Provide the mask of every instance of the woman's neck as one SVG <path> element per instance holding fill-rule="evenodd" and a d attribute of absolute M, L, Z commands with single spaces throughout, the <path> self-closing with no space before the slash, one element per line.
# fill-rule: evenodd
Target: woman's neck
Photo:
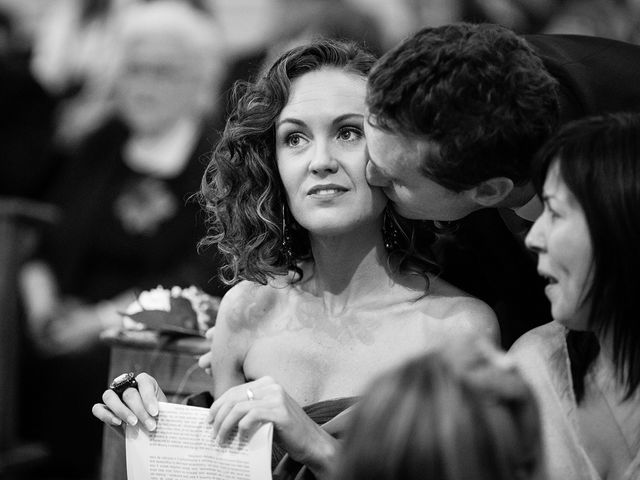
<path fill-rule="evenodd" d="M 382 291 L 388 291 L 394 281 L 387 265 L 387 254 L 384 246 L 380 225 L 374 227 L 365 227 L 341 236 L 323 237 L 311 236 L 310 240 L 314 259 L 313 268 L 304 287 L 311 293 L 322 298 L 329 313 L 339 314 L 353 307 L 362 306 L 379 297 Z"/>

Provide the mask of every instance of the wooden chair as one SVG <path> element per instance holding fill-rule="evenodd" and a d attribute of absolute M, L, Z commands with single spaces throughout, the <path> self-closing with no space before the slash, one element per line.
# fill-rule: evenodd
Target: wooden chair
<path fill-rule="evenodd" d="M 20 267 L 36 245 L 39 229 L 43 224 L 55 222 L 59 212 L 52 205 L 20 198 L 8 197 L 0 197 L 0 477 L 5 478 L 22 465 L 34 462 L 45 454 L 39 446 L 19 444 L 17 436 L 18 398 L 20 353 L 19 349 L 20 330 L 18 310 L 18 298 L 17 277 Z"/>

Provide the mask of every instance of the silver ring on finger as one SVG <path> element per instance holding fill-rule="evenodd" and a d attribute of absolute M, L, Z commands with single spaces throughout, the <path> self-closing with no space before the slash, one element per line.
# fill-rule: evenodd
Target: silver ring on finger
<path fill-rule="evenodd" d="M 255 396 L 253 391 L 249 388 L 247 388 L 246 393 L 247 399 L 250 401 L 254 400 Z"/>

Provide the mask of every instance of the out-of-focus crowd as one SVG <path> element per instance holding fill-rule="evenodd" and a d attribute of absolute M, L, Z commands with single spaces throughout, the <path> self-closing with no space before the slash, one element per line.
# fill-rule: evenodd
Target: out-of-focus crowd
<path fill-rule="evenodd" d="M 0 104 L 3 112 L 0 129 L 0 333 L 0 371 L 9 384 L 0 385 L 1 399 L 15 406 L 13 421 L 2 420 L 0 459 L 7 464 L 22 441 L 43 444 L 42 469 L 29 471 L 27 478 L 95 478 L 100 452 L 101 427 L 87 413 L 106 382 L 108 353 L 99 340 L 100 331 L 120 324 L 120 314 L 140 290 L 158 285 L 197 285 L 214 295 L 222 295 L 226 288 L 216 280 L 217 256 L 212 250 L 199 253 L 195 246 L 205 232 L 193 194 L 198 190 L 207 159 L 222 127 L 234 81 L 251 78 L 283 50 L 318 35 L 358 40 L 380 55 L 417 28 L 461 21 L 500 23 L 522 33 L 577 33 L 640 42 L 640 2 L 631 0 L 231 0 L 0 0 Z"/>
<path fill-rule="evenodd" d="M 434 26 L 459 21 L 499 23 L 521 33 L 561 33 L 593 35 L 636 43 L 640 37 L 640 2 L 633 0 L 455 0 L 398 0 L 383 2 L 375 0 L 183 0 L 217 31 L 217 78 L 211 78 L 213 95 L 220 98 L 221 86 L 227 87 L 236 79 L 248 76 L 265 55 L 320 34 L 364 41 L 375 53 L 382 53 L 408 34 L 423 26 Z M 50 2 L 2 0 L 0 4 L 0 48 L 4 55 L 21 56 L 30 75 L 55 103 L 55 141 L 67 147 L 73 147 L 113 111 L 122 43 L 122 19 L 130 6 L 144 0 L 54 0 Z"/>

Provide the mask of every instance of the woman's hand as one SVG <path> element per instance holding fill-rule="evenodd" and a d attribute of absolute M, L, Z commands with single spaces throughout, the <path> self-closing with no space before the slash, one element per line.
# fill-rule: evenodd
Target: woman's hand
<path fill-rule="evenodd" d="M 118 327 L 122 325 L 122 317 L 119 312 L 125 310 L 127 305 L 136 297 L 130 292 L 126 291 L 108 300 L 104 300 L 93 304 L 87 304 L 76 298 L 66 297 L 55 304 L 38 330 L 33 332 L 33 337 L 43 352 L 52 355 L 65 355 L 89 350 L 99 341 L 100 333 L 107 328 Z"/>
<path fill-rule="evenodd" d="M 237 425 L 239 435 L 248 438 L 265 422 L 273 423 L 276 434 L 292 459 L 309 466 L 316 474 L 326 472 L 332 464 L 336 449 L 336 440 L 318 426 L 287 393 L 283 388 L 270 377 L 263 377 L 258 380 L 230 388 L 214 402 L 210 409 L 208 421 L 213 423 L 213 431 L 220 443 L 224 442 Z"/>
<path fill-rule="evenodd" d="M 47 352 L 53 355 L 62 355 L 80 352 L 88 350 L 98 342 L 102 326 L 97 310 L 94 306 L 84 304 L 74 301 L 69 301 L 61 304 L 55 315 L 51 317 L 46 329 L 46 338 Z"/>
<path fill-rule="evenodd" d="M 127 388 L 122 395 L 122 399 L 111 389 L 106 389 L 102 396 L 103 403 L 96 403 L 92 409 L 93 415 L 106 424 L 113 426 L 120 426 L 124 422 L 132 426 L 141 422 L 149 432 L 155 430 L 157 423 L 156 418 L 159 412 L 158 401 L 166 402 L 166 397 L 153 377 L 145 373 L 141 373 L 136 376 L 137 388 Z"/>

